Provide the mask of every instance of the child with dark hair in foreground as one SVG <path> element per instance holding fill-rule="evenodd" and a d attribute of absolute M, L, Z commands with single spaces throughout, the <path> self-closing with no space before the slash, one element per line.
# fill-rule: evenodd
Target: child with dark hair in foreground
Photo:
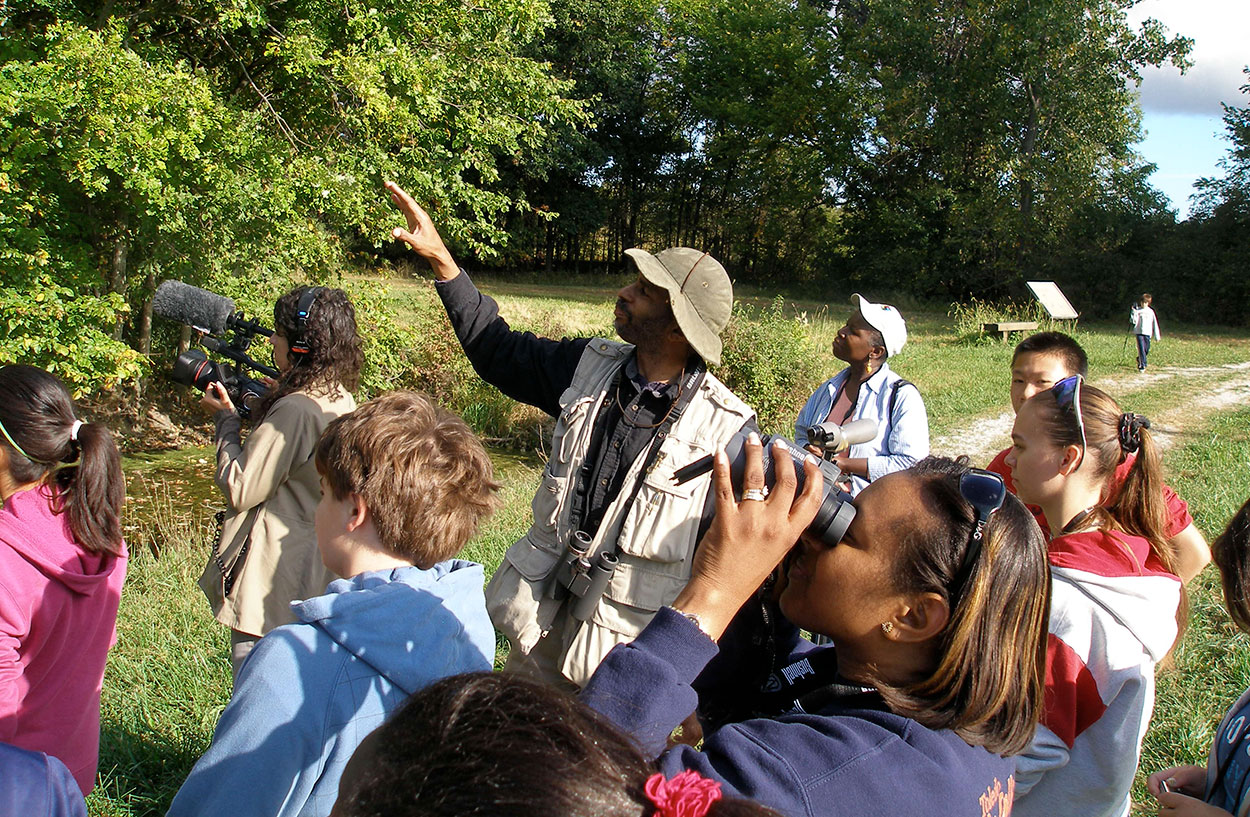
<path fill-rule="evenodd" d="M 170 815 L 328 815 L 337 796 L 340 773 L 361 740 L 413 693 L 444 676 L 492 668 L 495 635 L 485 609 L 482 565 L 454 558 L 496 502 L 491 461 L 466 423 L 414 393 L 393 391 L 328 424 L 314 453 L 323 493 L 314 518 L 317 542 L 325 566 L 343 578 L 330 583 L 324 595 L 291 604 L 298 621 L 268 633 L 243 662 L 231 700 L 219 721 L 211 746 L 198 762 L 171 805 Z"/>
<path fill-rule="evenodd" d="M 1250 727 L 1250 688 L 1240 696 L 1225 716 L 1217 731 L 1206 767 L 1190 765 L 1174 766 L 1150 775 L 1146 787 L 1160 802 L 1159 814 L 1181 817 L 1218 817 L 1229 814 L 1245 817 L 1250 814 Z M 1250 500 L 1246 501 L 1211 547 L 1213 559 L 1220 571 L 1226 607 L 1236 626 L 1244 632 L 1250 632 Z"/>
<path fill-rule="evenodd" d="M 397 713 L 363 742 L 343 774 L 334 817 L 532 817 L 777 817 L 777 813 L 750 801 L 721 794 L 721 784 L 690 770 L 667 777 L 645 759 L 633 741 L 606 718 L 565 693 L 509 673 L 473 673 L 441 680 L 413 696 Z"/>

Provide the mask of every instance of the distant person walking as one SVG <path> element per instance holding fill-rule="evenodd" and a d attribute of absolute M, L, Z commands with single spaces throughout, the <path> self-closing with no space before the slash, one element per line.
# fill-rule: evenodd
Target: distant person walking
<path fill-rule="evenodd" d="M 1131 309 L 1130 318 L 1137 343 L 1138 354 L 1137 367 L 1139 372 L 1146 370 L 1151 341 L 1151 335 L 1156 340 L 1161 339 L 1157 317 L 1151 306 L 1153 296 L 1149 293 L 1143 293 L 1138 301 Z"/>

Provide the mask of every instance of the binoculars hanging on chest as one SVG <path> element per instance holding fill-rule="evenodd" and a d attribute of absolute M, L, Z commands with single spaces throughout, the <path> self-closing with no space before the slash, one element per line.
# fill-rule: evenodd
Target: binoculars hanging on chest
<path fill-rule="evenodd" d="M 562 601 L 571 597 L 570 612 L 574 619 L 583 622 L 591 617 L 606 589 L 619 563 L 619 559 L 614 553 L 602 551 L 592 558 L 588 555 L 592 544 L 592 538 L 584 530 L 575 532 L 565 552 L 553 567 L 546 580 L 545 595 L 551 600 Z"/>

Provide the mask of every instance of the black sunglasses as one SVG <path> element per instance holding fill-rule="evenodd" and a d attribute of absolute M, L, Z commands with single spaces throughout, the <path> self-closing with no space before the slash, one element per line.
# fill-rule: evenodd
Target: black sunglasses
<path fill-rule="evenodd" d="M 961 566 L 951 587 L 959 592 L 952 594 L 953 599 L 960 594 L 981 552 L 984 538 L 984 530 L 991 516 L 1003 506 L 1007 492 L 1003 478 L 998 474 L 980 469 L 971 469 L 960 476 L 959 491 L 964 500 L 973 506 L 976 513 L 976 520 Z"/>
<path fill-rule="evenodd" d="M 1081 440 L 1081 456 L 1077 466 L 1078 468 L 1087 447 L 1087 441 L 1081 409 L 1081 392 L 1083 377 L 1079 374 L 1074 374 L 1055 383 L 1050 390 L 1056 401 L 1057 406 L 1062 410 L 1071 410 L 1075 416 Z"/>

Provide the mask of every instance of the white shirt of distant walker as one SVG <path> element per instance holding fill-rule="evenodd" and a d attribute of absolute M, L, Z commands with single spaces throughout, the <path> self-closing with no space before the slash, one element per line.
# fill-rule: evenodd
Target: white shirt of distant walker
<path fill-rule="evenodd" d="M 1130 318 L 1134 326 L 1133 333 L 1139 335 L 1153 336 L 1155 340 L 1161 339 L 1157 317 L 1151 306 L 1152 301 L 1147 300 L 1143 303 L 1132 308 Z"/>

